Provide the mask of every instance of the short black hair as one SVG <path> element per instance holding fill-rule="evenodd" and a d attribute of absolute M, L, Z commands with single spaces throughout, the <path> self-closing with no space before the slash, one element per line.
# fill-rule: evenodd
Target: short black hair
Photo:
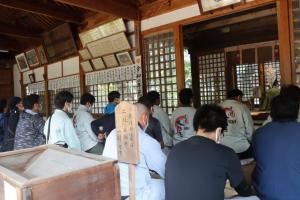
<path fill-rule="evenodd" d="M 70 101 L 71 103 L 74 97 L 73 94 L 67 91 L 62 91 L 60 92 L 55 96 L 54 103 L 56 108 L 59 109 L 63 109 L 66 102 L 70 103 Z"/>
<path fill-rule="evenodd" d="M 84 105 L 88 103 L 89 102 L 90 104 L 94 104 L 95 102 L 95 98 L 92 94 L 88 93 L 84 93 L 81 97 L 80 102 L 81 105 Z"/>
<path fill-rule="evenodd" d="M 156 103 L 157 99 L 160 99 L 160 94 L 156 91 L 152 90 L 154 91 L 149 91 L 146 96 L 147 96 L 147 98 L 151 101 L 153 105 Z"/>
<path fill-rule="evenodd" d="M 288 96 L 292 98 L 297 101 L 300 101 L 300 89 L 299 87 L 295 85 L 290 84 L 288 85 L 284 85 L 281 89 L 280 94 L 284 96 Z"/>
<path fill-rule="evenodd" d="M 39 95 L 35 94 L 30 94 L 32 95 L 29 95 L 24 98 L 23 105 L 25 109 L 33 109 L 34 105 L 34 104 L 39 103 Z"/>
<path fill-rule="evenodd" d="M 243 96 L 244 95 L 242 91 L 238 89 L 235 89 L 231 90 L 227 93 L 227 97 L 230 98 L 241 96 Z"/>
<path fill-rule="evenodd" d="M 150 110 L 153 105 L 154 105 L 150 99 L 146 96 L 143 96 L 138 99 L 138 103 L 140 103 L 144 105 Z"/>
<path fill-rule="evenodd" d="M 277 121 L 281 122 L 288 121 L 293 121 L 297 119 L 299 110 L 299 101 L 289 96 L 287 96 L 280 94 L 272 99 L 271 104 L 271 112 L 270 114 L 273 121 Z"/>
<path fill-rule="evenodd" d="M 7 105 L 7 100 L 5 99 L 1 99 L 0 102 L 0 113 L 3 113 Z"/>
<path fill-rule="evenodd" d="M 108 96 L 108 100 L 109 102 L 113 102 L 116 98 L 120 98 L 121 95 L 120 94 L 118 91 L 112 91 L 110 92 L 109 92 Z"/>
<path fill-rule="evenodd" d="M 216 105 L 203 105 L 196 111 L 193 122 L 194 130 L 197 131 L 198 129 L 202 129 L 206 132 L 210 132 L 214 131 L 219 127 L 221 127 L 223 131 L 227 128 L 227 117 L 225 112 L 220 106 Z"/>
<path fill-rule="evenodd" d="M 190 100 L 193 98 L 193 94 L 192 89 L 189 88 L 186 88 L 182 89 L 179 93 L 179 98 L 180 102 L 184 105 L 188 105 L 190 104 Z"/>
<path fill-rule="evenodd" d="M 7 108 L 7 113 L 9 113 L 14 110 L 18 110 L 17 109 L 16 105 L 20 103 L 22 100 L 20 97 L 14 96 L 8 99 Z"/>

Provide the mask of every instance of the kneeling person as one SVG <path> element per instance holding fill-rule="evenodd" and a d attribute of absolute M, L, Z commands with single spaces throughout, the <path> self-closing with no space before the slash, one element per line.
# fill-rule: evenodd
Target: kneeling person
<path fill-rule="evenodd" d="M 155 171 L 159 176 L 164 179 L 166 157 L 162 151 L 159 143 L 154 139 L 144 132 L 147 127 L 150 112 L 148 108 L 142 104 L 138 103 L 134 105 L 136 105 L 138 114 L 138 132 L 139 152 L 140 162 L 135 166 L 136 180 L 136 200 L 161 200 L 165 199 L 164 187 L 164 183 L 162 179 L 152 179 L 150 175 L 150 171 Z M 118 159 L 117 150 L 117 132 L 115 128 L 108 136 L 106 140 L 106 143 L 104 148 L 103 155 L 114 159 Z M 119 162 L 120 173 L 120 177 L 121 193 L 123 199 L 129 195 L 129 185 L 128 164 Z"/>
<path fill-rule="evenodd" d="M 176 145 L 170 153 L 167 160 L 166 167 L 165 188 L 166 186 L 166 200 L 180 200 L 184 199 L 193 200 L 199 199 L 212 200 L 224 200 L 224 190 L 227 178 L 229 179 L 231 186 L 235 188 L 239 195 L 244 196 L 248 196 L 252 194 L 251 188 L 246 184 L 239 159 L 233 150 L 228 147 L 219 144 L 220 136 L 225 128 L 227 127 L 227 120 L 226 115 L 222 108 L 214 105 L 204 105 L 196 112 L 193 123 L 196 135 Z"/>

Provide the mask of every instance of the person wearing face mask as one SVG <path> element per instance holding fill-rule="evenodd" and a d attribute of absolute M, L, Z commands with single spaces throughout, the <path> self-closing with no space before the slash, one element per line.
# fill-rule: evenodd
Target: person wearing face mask
<path fill-rule="evenodd" d="M 20 116 L 16 130 L 16 132 L 14 144 L 14 150 L 29 148 L 45 144 L 45 140 L 43 132 L 45 122 L 42 117 L 39 113 L 40 109 L 39 96 L 40 95 L 32 94 L 26 97 L 25 96 L 24 102 L 23 102 L 25 110 L 20 115 Z"/>
<path fill-rule="evenodd" d="M 56 108 L 52 116 L 47 119 L 44 129 L 44 134 L 46 138 L 46 142 L 49 144 L 55 144 L 67 148 L 77 150 L 81 150 L 81 144 L 76 133 L 72 120 L 68 115 L 72 110 L 72 106 L 73 96 L 70 92 L 66 91 L 61 91 L 55 96 L 54 103 Z"/>
<path fill-rule="evenodd" d="M 92 130 L 90 126 L 91 122 L 95 120 L 92 115 L 91 113 L 92 111 L 92 107 L 95 102 L 95 97 L 89 93 L 86 93 L 81 96 L 79 108 L 75 114 L 74 119 L 75 129 L 78 137 L 81 143 L 82 149 L 82 150 L 87 152 L 90 153 L 101 155 L 104 147 L 104 143 L 99 143 L 99 141 L 97 137 Z"/>
<path fill-rule="evenodd" d="M 164 148 L 164 144 L 162 135 L 160 123 L 157 119 L 152 116 L 153 104 L 152 104 L 150 99 L 146 96 L 143 96 L 138 99 L 138 103 L 140 103 L 144 105 L 150 110 L 149 123 L 146 129 L 145 128 L 145 132 L 160 143 L 162 149 Z"/>
<path fill-rule="evenodd" d="M 7 127 L 5 131 L 4 139 L 2 148 L 1 149 L 2 152 L 8 151 L 12 151 L 14 148 L 15 133 L 19 119 L 20 114 L 24 109 L 23 103 L 21 98 L 19 97 L 14 96 L 9 99 L 8 102 L 6 114 L 8 118 Z"/>
<path fill-rule="evenodd" d="M 224 190 L 227 179 L 229 180 L 232 187 L 237 191 L 240 196 L 249 196 L 253 194 L 253 190 L 245 181 L 240 162 L 234 151 L 230 148 L 219 144 L 221 134 L 227 128 L 227 118 L 225 113 L 221 107 L 214 105 L 204 105 L 197 110 L 193 122 L 194 130 L 196 131 L 196 135 L 176 145 L 171 151 L 168 156 L 166 164 L 166 174 L 165 178 L 166 196 L 166 200 L 180 200 L 184 199 L 193 200 L 201 199 L 210 200 L 224 200 Z"/>
<path fill-rule="evenodd" d="M 140 103 L 136 103 L 138 119 L 138 135 L 139 149 L 140 153 L 139 155 L 140 159 L 139 163 L 135 166 L 136 180 L 136 200 L 163 200 L 165 197 L 164 186 L 163 177 L 164 179 L 166 157 L 162 151 L 159 143 L 143 131 L 147 128 L 150 113 L 149 109 L 144 105 Z M 118 159 L 117 150 L 117 132 L 115 128 L 107 137 L 106 142 L 103 153 L 104 156 L 109 157 L 114 159 Z M 129 195 L 129 185 L 128 168 L 128 164 L 119 162 L 121 191 L 122 199 L 126 199 Z M 152 179 L 150 175 L 150 171 L 155 171 L 162 179 Z"/>
<path fill-rule="evenodd" d="M 220 104 L 223 108 L 227 116 L 228 127 L 226 131 L 225 129 L 224 135 L 221 139 L 222 144 L 231 148 L 237 153 L 239 158 L 242 159 L 252 158 L 253 156 L 251 143 L 252 137 L 254 130 L 254 124 L 251 116 L 250 111 L 247 106 L 242 103 L 242 99 L 243 93 L 240 89 L 234 89 L 229 91 L 227 95 L 228 97 L 225 101 Z"/>

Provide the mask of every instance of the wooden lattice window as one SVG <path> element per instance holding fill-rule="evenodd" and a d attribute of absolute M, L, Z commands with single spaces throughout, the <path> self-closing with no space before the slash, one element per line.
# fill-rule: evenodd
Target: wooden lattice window
<path fill-rule="evenodd" d="M 160 93 L 161 99 L 161 107 L 165 109 L 165 111 L 170 115 L 177 106 L 178 99 L 177 95 L 176 72 L 175 47 L 174 40 L 174 32 L 168 32 L 145 38 L 144 41 L 144 52 L 146 72 L 147 89 L 148 91 L 155 90 Z"/>
<path fill-rule="evenodd" d="M 225 71 L 225 56 L 224 52 L 214 52 L 216 53 L 211 53 L 199 56 L 198 58 L 199 60 L 199 76 L 200 88 L 199 86 L 200 92 L 200 101 L 201 105 L 205 104 L 209 104 L 218 103 L 224 100 L 226 95 Z"/>
<path fill-rule="evenodd" d="M 73 94 L 74 98 L 72 104 L 72 112 L 74 112 L 78 109 L 80 102 L 80 96 L 81 98 L 80 91 L 80 87 L 75 87 L 73 88 L 67 88 L 63 89 L 51 90 L 49 91 L 50 99 L 50 104 L 51 112 L 53 113 L 56 108 L 55 109 L 54 101 L 56 94 L 57 94 L 62 91 L 68 91 Z"/>
<path fill-rule="evenodd" d="M 248 64 L 238 65 L 236 67 L 237 85 L 237 89 L 238 88 L 243 91 L 244 95 L 243 98 L 247 100 L 251 99 L 251 98 L 253 95 L 253 88 L 259 86 L 259 68 L 258 64 L 254 64 L 256 63 L 252 64 Z"/>
<path fill-rule="evenodd" d="M 104 113 L 105 106 L 107 105 L 108 101 L 107 97 L 109 92 L 114 91 L 119 91 L 121 95 L 121 99 L 128 102 L 133 103 L 137 102 L 138 97 L 137 90 L 137 81 L 135 80 L 131 80 L 129 81 L 125 81 L 106 84 L 102 84 L 96 85 L 87 86 L 87 92 L 88 92 L 95 96 L 96 100 L 95 104 L 93 107 L 93 113 Z"/>

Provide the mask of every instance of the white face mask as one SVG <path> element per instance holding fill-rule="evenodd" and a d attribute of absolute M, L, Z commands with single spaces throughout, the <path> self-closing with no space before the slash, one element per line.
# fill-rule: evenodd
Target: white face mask
<path fill-rule="evenodd" d="M 220 136 L 216 131 L 216 139 L 215 140 L 217 144 L 220 144 Z"/>
<path fill-rule="evenodd" d="M 215 138 L 215 142 L 218 144 L 220 144 L 221 136 L 222 129 L 221 128 L 217 128 L 216 131 Z"/>
<path fill-rule="evenodd" d="M 146 132 L 147 128 L 148 128 L 149 122 L 147 122 L 147 123 L 144 127 L 143 131 Z"/>
<path fill-rule="evenodd" d="M 70 113 L 72 113 L 72 104 L 69 104 L 67 111 Z"/>

